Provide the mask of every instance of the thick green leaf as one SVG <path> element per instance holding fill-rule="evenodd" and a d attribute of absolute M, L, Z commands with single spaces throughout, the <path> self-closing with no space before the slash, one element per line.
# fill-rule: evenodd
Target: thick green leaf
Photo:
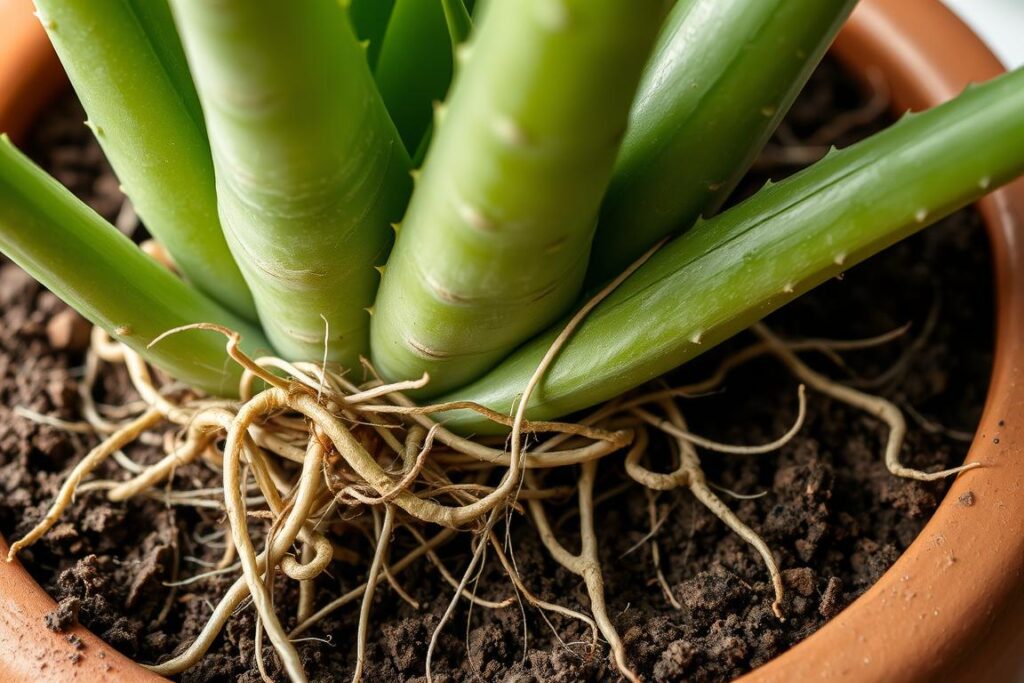
<path fill-rule="evenodd" d="M 345 11 L 336 0 L 307 0 L 295 3 L 275 0 L 175 0 L 172 4 L 202 102 L 215 163 L 220 214 L 228 241 L 253 292 L 264 329 L 279 354 L 294 360 L 315 360 L 323 357 L 326 332 L 327 358 L 352 368 L 368 350 L 369 309 L 380 279 L 375 267 L 384 261 L 394 235 L 389 223 L 400 218 L 410 191 L 409 160 L 383 104 Z"/>
<path fill-rule="evenodd" d="M 139 248 L 3 139 L 0 143 L 0 250 L 81 314 L 179 380 L 219 396 L 237 396 L 240 368 L 225 354 L 225 339 L 219 334 L 202 331 L 189 331 L 171 336 L 150 349 L 146 346 L 163 332 L 185 325 L 206 322 L 224 325 L 242 334 L 246 349 L 265 351 L 270 347 L 256 328 L 215 303 L 145 255 Z"/>
<path fill-rule="evenodd" d="M 403 379 L 431 373 L 430 392 L 456 387 L 482 373 L 526 339 L 564 314 L 579 294 L 600 199 L 608 183 L 633 94 L 662 16 L 663 0 L 494 0 L 476 27 L 446 110 L 440 110 L 433 143 L 383 277 L 371 330 L 373 356 L 379 370 L 388 378 Z"/>
<path fill-rule="evenodd" d="M 367 45 L 367 60 L 371 70 L 375 67 L 391 13 L 395 4 L 395 0 L 349 0 L 348 11 L 352 25 L 357 37 Z"/>
<path fill-rule="evenodd" d="M 688 228 L 700 215 L 709 216 L 718 210 L 782 119 L 855 4 L 857 0 L 680 0 L 672 11 L 642 79 L 594 241 L 588 283 L 594 286 L 610 279 L 662 237 Z"/>
<path fill-rule="evenodd" d="M 255 320 L 253 300 L 225 241 L 218 218 L 213 167 L 198 102 L 166 0 L 36 0 L 41 20 L 89 116 L 89 123 L 128 196 L 151 233 L 166 247 L 185 276 L 199 289 L 237 313 Z"/>
<path fill-rule="evenodd" d="M 386 106 L 411 156 L 416 152 L 430 123 L 434 104 L 445 99 L 453 72 L 453 52 L 445 13 L 440 0 L 397 0 L 386 31 L 374 75 Z"/>
<path fill-rule="evenodd" d="M 867 140 L 829 156 L 809 168 L 703 223 L 666 245 L 591 313 L 563 348 L 534 395 L 527 415 L 533 419 L 550 419 L 600 403 L 684 363 L 829 278 L 971 202 L 1024 171 L 1024 68 L 970 89 L 951 102 L 924 113 L 913 115 Z M 530 342 L 480 380 L 439 400 L 474 400 L 507 415 L 561 327 L 557 326 Z M 493 431 L 496 427 L 475 414 L 465 411 L 445 416 L 448 425 L 464 431 Z"/>

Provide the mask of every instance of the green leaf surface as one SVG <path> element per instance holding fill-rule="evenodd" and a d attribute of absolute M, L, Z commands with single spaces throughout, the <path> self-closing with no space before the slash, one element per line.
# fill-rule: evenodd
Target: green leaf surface
<path fill-rule="evenodd" d="M 125 191 L 149 231 L 167 248 L 185 277 L 199 289 L 238 314 L 256 319 L 252 297 L 228 248 L 218 220 L 213 166 L 198 101 L 166 0 L 36 0 L 39 15 L 89 117 L 89 123 Z"/>
<path fill-rule="evenodd" d="M 851 11 L 857 0 L 679 0 L 672 10 L 645 71 L 630 116 L 630 122 L 603 207 L 593 247 L 588 283 L 595 286 L 611 279 L 662 237 L 687 229 L 700 215 L 710 216 L 718 210 L 781 121 Z"/>
<path fill-rule="evenodd" d="M 1024 68 L 968 90 L 951 102 L 920 114 L 906 116 L 897 124 L 863 142 L 829 156 L 805 170 L 761 192 L 667 244 L 592 312 L 564 346 L 535 394 L 527 415 L 532 419 L 551 419 L 600 403 L 675 368 L 750 325 L 787 302 L 895 242 L 957 210 L 1024 172 Z M 475 400 L 507 415 L 562 325 L 558 325 L 525 345 L 485 377 L 438 400 Z M 468 433 L 494 431 L 495 426 L 473 413 L 465 411 L 443 416 L 447 425 Z"/>
<path fill-rule="evenodd" d="M 579 294 L 600 199 L 608 183 L 635 88 L 663 14 L 662 0 L 494 0 L 476 27 L 447 106 L 438 110 L 433 142 L 384 275 L 373 318 L 372 351 L 378 370 L 391 379 L 413 378 L 430 372 L 432 393 L 455 387 L 486 371 L 513 348 L 564 314 Z"/>
<path fill-rule="evenodd" d="M 371 70 L 375 67 L 391 13 L 395 4 L 395 0 L 349 0 L 348 11 L 352 26 L 358 38 L 366 43 L 367 47 L 366 57 Z"/>
<path fill-rule="evenodd" d="M 169 337 L 149 350 L 146 346 L 161 334 L 173 328 L 195 323 L 210 322 L 226 326 L 242 334 L 244 347 L 251 351 L 265 351 L 270 347 L 256 328 L 211 300 L 144 254 L 137 246 L 24 156 L 4 138 L 0 143 L 0 250 L 74 309 L 180 381 L 220 396 L 237 396 L 240 368 L 226 356 L 224 336 L 206 331 L 188 331 Z"/>
<path fill-rule="evenodd" d="M 327 351 L 327 358 L 353 368 L 368 350 L 369 308 L 380 280 L 375 267 L 384 261 L 394 236 L 390 224 L 402 215 L 410 191 L 409 160 L 381 100 L 360 45 L 352 31 L 346 12 L 336 0 L 309 0 L 291 4 L 276 0 L 175 0 L 172 4 L 202 102 L 214 157 L 221 220 L 230 246 L 255 297 L 262 324 L 275 349 L 290 360 L 319 360 Z"/>
<path fill-rule="evenodd" d="M 444 100 L 451 81 L 453 70 L 453 55 L 446 15 L 440 0 L 397 0 L 390 18 L 374 73 L 381 95 L 410 155 L 416 152 L 431 120 L 434 103 Z"/>

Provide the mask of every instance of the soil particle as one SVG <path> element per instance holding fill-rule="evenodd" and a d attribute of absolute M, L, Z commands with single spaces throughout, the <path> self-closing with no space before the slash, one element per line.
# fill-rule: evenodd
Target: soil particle
<path fill-rule="evenodd" d="M 834 576 L 829 578 L 825 588 L 822 594 L 818 609 L 819 614 L 826 619 L 830 619 L 841 611 L 843 605 L 842 594 L 843 584 L 842 580 Z"/>
<path fill-rule="evenodd" d="M 58 350 L 71 350 L 83 353 L 88 346 L 91 327 L 87 321 L 70 308 L 65 308 L 50 318 L 46 326 L 46 335 L 51 347 Z"/>
<path fill-rule="evenodd" d="M 958 503 L 963 507 L 972 507 L 975 503 L 975 496 L 972 491 L 968 491 L 958 496 Z"/>
<path fill-rule="evenodd" d="M 80 602 L 77 598 L 69 597 L 61 600 L 56 607 L 44 616 L 44 623 L 49 630 L 56 632 L 62 632 L 67 630 L 77 623 L 80 606 Z"/>
<path fill-rule="evenodd" d="M 807 637 L 870 586 L 917 536 L 947 485 L 894 479 L 880 460 L 886 429 L 860 412 L 811 393 L 805 429 L 779 453 L 753 458 L 702 453 L 709 483 L 758 498 L 739 500 L 720 494 L 740 518 L 764 537 L 784 571 L 786 623 L 771 613 L 772 590 L 759 556 L 684 491 L 659 494 L 655 505 L 668 518 L 654 537 L 660 546 L 660 571 L 682 610 L 673 609 L 658 582 L 650 548 L 647 498 L 638 487 L 627 488 L 597 505 L 599 541 L 611 617 L 622 635 L 631 664 L 646 678 L 662 681 L 720 681 L 733 679 Z M 976 213 L 963 211 L 782 310 L 767 321 L 780 335 L 853 339 L 877 335 L 910 322 L 910 332 L 890 345 L 845 354 L 843 368 L 808 355 L 815 367 L 908 407 L 909 433 L 901 457 L 910 467 L 941 468 L 962 462 L 985 397 L 991 361 L 991 273 L 986 243 Z M 46 624 L 59 631 L 79 621 L 115 647 L 143 662 L 156 662 L 192 641 L 235 576 L 217 575 L 171 589 L 167 583 L 204 572 L 221 558 L 222 511 L 170 507 L 152 498 L 113 504 L 95 491 L 79 495 L 57 528 L 21 556 L 29 570 L 59 602 Z M 78 396 L 82 340 L 66 308 L 12 265 L 0 263 L 0 529 L 8 538 L 22 535 L 44 515 L 68 470 L 96 441 L 15 415 L 16 406 L 68 421 L 81 420 Z M 434 680 L 601 681 L 617 678 L 605 649 L 592 656 L 587 624 L 527 608 L 466 610 L 464 602 L 439 640 L 433 663 Z M 426 648 L 452 591 L 433 566 L 422 562 L 397 578 L 423 606 L 415 610 L 383 582 L 376 596 L 369 634 L 366 681 L 424 681 Z M 682 404 L 694 432 L 732 443 L 763 443 L 786 431 L 796 415 L 796 382 L 768 358 L 732 374 L 722 392 Z M 44 119 L 34 134 L 33 156 L 109 220 L 116 216 L 123 200 L 76 103 L 69 98 Z M 510 537 L 520 575 L 536 595 L 585 612 L 590 606 L 579 580 L 549 559 L 526 519 L 514 516 Z M 255 665 L 255 619 L 250 608 L 237 611 L 207 657 L 179 677 L 181 681 L 260 681 Z M 343 680 L 352 676 L 357 606 L 328 615 L 297 647 L 312 681 Z M 833 66 L 825 63 L 793 109 L 774 143 L 805 139 L 827 120 L 864 102 Z M 366 562 L 351 566 L 337 563 L 315 582 L 318 605 L 332 600 L 365 580 Z M 106 371 L 94 391 L 97 401 L 115 406 L 136 399 L 122 368 Z M 679 380 L 704 377 L 728 354 L 751 341 L 741 336 L 679 371 Z M 482 597 L 499 601 L 512 594 L 507 576 L 490 560 L 475 587 Z M 549 505 L 556 532 L 568 548 L 578 545 L 571 502 Z M 279 580 L 274 593 L 287 629 L 295 623 L 296 585 Z M 597 493 L 613 491 L 624 481 L 621 458 L 612 457 L 601 465 Z M 195 488 L 221 486 L 216 474 L 201 466 L 186 466 L 175 475 Z M 470 551 L 463 539 L 438 550 L 453 574 L 463 571 Z M 139 444 L 125 454 L 138 463 L 153 462 L 161 452 Z M 392 542 L 394 559 L 413 547 L 409 535 L 399 527 Z M 668 443 L 651 443 L 652 466 L 669 463 Z M 123 480 L 127 473 L 108 461 L 95 476 Z M 276 659 L 266 646 L 263 653 L 271 678 L 284 680 Z M 757 173 L 736 192 L 741 197 L 764 184 L 765 173 Z M 368 558 L 372 546 L 355 532 L 349 547 Z M 841 146 L 881 125 L 878 121 L 838 139 Z M 570 484 L 573 471 L 549 474 L 551 484 Z M 795 168 L 774 160 L 770 175 L 779 178 Z"/>

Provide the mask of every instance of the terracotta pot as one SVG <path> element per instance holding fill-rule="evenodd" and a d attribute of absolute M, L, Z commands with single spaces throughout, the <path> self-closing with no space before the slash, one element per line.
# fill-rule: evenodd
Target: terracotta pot
<path fill-rule="evenodd" d="M 40 109 L 50 102 L 53 97 L 66 87 L 66 80 L 56 56 L 34 14 L 31 0 L 0 0 L 0 132 L 6 133 L 17 142 Z"/>
<path fill-rule="evenodd" d="M 822 678 L 862 681 L 925 681 L 941 675 L 948 680 L 1006 680 L 1023 668 L 1019 638 L 1023 640 L 1024 556 L 1024 416 L 1017 413 L 1024 403 L 1024 246 L 1018 226 L 1024 226 L 1024 181 L 1019 181 L 987 197 L 980 205 L 993 246 L 997 289 L 997 343 L 991 387 L 980 426 L 967 460 L 984 462 L 987 467 L 961 475 L 918 539 L 872 589 L 806 641 L 745 677 L 744 681 L 799 681 Z M 879 75 L 887 81 L 897 110 L 929 107 L 958 93 L 969 80 L 986 80 L 1002 70 L 987 48 L 937 0 L 863 0 L 835 45 L 835 53 L 860 76 Z M 81 661 L 72 664 L 66 636 L 45 630 L 42 618 L 55 604 L 18 564 L 0 562 L 0 680 L 68 681 L 159 680 L 80 627 L 73 630 L 86 643 Z M 0 128 L 17 133 L 38 113 L 61 80 L 61 72 L 26 0 L 0 0 Z M 958 505 L 958 497 L 973 492 L 973 506 Z M 7 551 L 0 538 L 0 554 Z"/>

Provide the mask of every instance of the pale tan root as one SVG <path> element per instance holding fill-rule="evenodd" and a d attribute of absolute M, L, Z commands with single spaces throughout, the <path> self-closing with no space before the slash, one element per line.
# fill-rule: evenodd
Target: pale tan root
<path fill-rule="evenodd" d="M 394 508 L 390 505 L 385 505 L 384 521 L 370 568 L 360 609 L 357 633 L 357 655 L 355 671 L 353 675 L 353 682 L 361 681 L 365 658 L 368 623 L 374 594 L 378 580 L 383 573 L 384 559 L 390 539 L 394 521 Z"/>
<path fill-rule="evenodd" d="M 581 464 L 581 474 L 578 487 L 581 543 L 581 550 L 578 555 L 570 553 L 557 539 L 549 524 L 541 502 L 533 500 L 527 503 L 543 544 L 557 562 L 583 579 L 591 602 L 591 611 L 601 633 L 609 644 L 616 667 L 623 676 L 632 682 L 640 682 L 639 677 L 629 666 L 622 641 L 608 615 L 604 591 L 604 583 L 600 565 L 594 519 L 593 491 L 597 468 L 595 460 Z M 528 475 L 528 481 L 533 478 Z"/>
<path fill-rule="evenodd" d="M 530 604 L 543 612 L 549 611 L 565 617 L 579 620 L 588 625 L 592 633 L 591 651 L 596 653 L 599 630 L 597 622 L 587 615 L 563 606 L 543 600 L 537 596 L 525 585 L 518 570 L 508 557 L 497 536 L 491 531 L 489 538 L 492 547 L 503 567 L 516 588 L 527 600 Z"/>
<path fill-rule="evenodd" d="M 245 501 L 241 498 L 240 466 L 243 437 L 247 432 L 249 424 L 273 408 L 272 401 L 262 401 L 259 396 L 241 408 L 229 432 L 224 451 L 223 477 L 226 510 L 231 528 L 231 536 L 242 565 L 242 570 L 254 605 L 291 681 L 305 681 L 306 677 L 297 652 L 286 634 L 274 609 L 269 591 L 262 578 L 255 550 L 247 529 Z M 324 454 L 322 446 L 315 440 L 311 440 L 304 465 L 300 486 L 308 481 L 305 488 L 311 488 L 314 496 L 319 484 L 320 462 Z M 303 521 L 308 516 L 309 510 L 305 509 L 302 516 Z"/>
<path fill-rule="evenodd" d="M 895 476 L 923 481 L 933 481 L 949 477 L 982 466 L 977 462 L 930 473 L 900 465 L 899 457 L 906 431 L 906 423 L 899 408 L 884 398 L 871 395 L 838 383 L 811 369 L 799 359 L 793 351 L 763 324 L 759 323 L 752 328 L 769 345 L 773 352 L 789 369 L 793 374 L 816 390 L 839 401 L 860 409 L 882 420 L 889 428 L 884 457 L 887 469 Z"/>
<path fill-rule="evenodd" d="M 293 498 L 291 509 L 269 548 L 256 558 L 253 574 L 261 587 L 260 573 L 268 566 L 275 566 L 300 534 L 316 499 L 319 481 L 315 474 L 319 472 L 318 458 L 323 456 L 318 444 L 311 440 L 311 450 L 313 455 L 305 465 Z M 184 651 L 166 662 L 147 667 L 161 675 L 168 676 L 177 674 L 194 664 L 206 652 L 233 611 L 250 592 L 251 576 L 242 576 L 232 585 L 197 639 Z"/>
<path fill-rule="evenodd" d="M 73 500 L 76 489 L 81 481 L 100 464 L 115 451 L 134 441 L 143 432 L 159 424 L 163 419 L 163 414 L 157 410 L 150 410 L 120 429 L 95 448 L 73 468 L 63 484 L 56 499 L 42 521 L 23 537 L 11 545 L 6 558 L 8 562 L 12 561 L 20 550 L 34 543 L 46 533 L 57 521 Z"/>
<path fill-rule="evenodd" d="M 630 477 L 652 490 L 668 490 L 686 485 L 695 497 L 732 530 L 753 546 L 761 556 L 768 570 L 774 593 L 772 609 L 777 618 L 784 619 L 781 607 L 784 599 L 784 588 L 778 566 L 769 548 L 760 536 L 741 521 L 711 490 L 705 482 L 705 476 L 692 440 L 681 435 L 688 434 L 685 421 L 675 402 L 666 399 L 660 403 L 670 419 L 661 423 L 659 427 L 676 438 L 679 449 L 679 464 L 673 472 L 668 474 L 655 473 L 638 463 L 644 449 L 635 447 L 626 456 L 626 470 Z"/>
<path fill-rule="evenodd" d="M 305 680 L 292 640 L 336 609 L 361 600 L 357 633 L 356 680 L 363 674 L 373 593 L 383 578 L 409 604 L 418 605 L 394 577 L 424 555 L 456 590 L 427 648 L 427 673 L 440 634 L 460 600 L 489 609 L 507 608 L 521 597 L 540 610 L 582 620 L 592 628 L 594 652 L 599 632 L 608 641 L 616 668 L 633 681 L 623 644 L 609 617 L 597 547 L 594 512 L 599 501 L 625 490 L 630 482 L 595 495 L 594 482 L 599 460 L 629 447 L 624 464 L 631 479 L 647 488 L 650 532 L 640 543 L 649 543 L 657 581 L 673 606 L 679 606 L 662 573 L 656 534 L 660 525 L 654 492 L 684 487 L 763 556 L 775 593 L 773 608 L 778 615 L 783 594 L 780 574 L 768 546 L 718 499 L 705 481 L 695 446 L 726 453 L 757 454 L 781 448 L 803 426 L 807 400 L 801 384 L 797 419 L 782 437 L 760 446 L 720 444 L 689 432 L 676 401 L 718 390 L 729 371 L 756 357 L 784 354 L 767 338 L 727 358 L 712 376 L 701 382 L 618 398 L 574 424 L 525 420 L 531 395 L 563 345 L 590 310 L 621 281 L 621 277 L 581 309 L 548 350 L 509 417 L 468 402 L 418 406 L 401 392 L 423 387 L 430 378 L 387 384 L 364 362 L 373 380 L 359 385 L 328 364 L 292 363 L 270 357 L 251 360 L 238 348 L 239 335 L 216 325 L 194 325 L 178 329 L 212 329 L 225 335 L 228 354 L 243 367 L 242 403 L 202 400 L 150 370 L 140 357 L 97 334 L 87 360 L 87 385 L 94 381 L 98 361 L 124 362 L 151 418 L 132 438 L 151 439 L 145 432 L 162 421 L 180 425 L 178 437 L 157 439 L 167 454 L 152 466 L 139 466 L 116 452 L 139 417 L 126 426 L 104 416 L 129 414 L 90 403 L 86 418 L 93 430 L 114 435 L 99 448 L 113 449 L 104 456 L 94 451 L 74 470 L 46 521 L 52 526 L 75 490 L 102 489 L 113 500 L 158 495 L 169 504 L 225 508 L 231 537 L 214 571 L 242 571 L 196 639 L 183 653 L 151 669 L 167 676 L 182 672 L 206 652 L 234 610 L 250 596 L 258 616 L 257 641 L 268 635 L 291 680 Z M 526 504 L 545 547 L 557 561 L 584 579 L 594 618 L 542 600 L 528 590 L 516 568 L 511 548 L 502 544 L 493 529 L 497 521 Z M 375 548 L 364 585 L 317 609 L 313 580 L 335 560 L 356 562 L 360 556 L 336 541 L 345 530 L 369 534 L 367 519 L 372 519 Z M 581 465 L 577 490 L 582 546 L 577 556 L 560 545 L 544 511 L 544 500 L 571 495 L 571 488 L 544 488 L 537 483 L 538 469 Z M 432 417 L 437 412 L 467 408 L 511 429 L 510 438 L 467 439 L 451 433 Z M 489 551 L 496 554 L 517 593 L 499 601 L 478 598 L 468 586 Z M 223 490 L 159 491 L 157 487 L 190 462 L 222 472 Z M 277 571 L 299 583 L 298 627 L 285 634 L 274 607 L 270 581 Z M 469 564 L 460 581 L 449 572 L 433 549 L 454 536 L 459 529 L 476 535 Z M 867 341 L 804 340 L 781 345 L 795 359 L 794 349 L 820 352 L 842 367 L 838 351 L 867 347 L 903 334 L 905 328 Z M 678 447 L 678 463 L 670 473 L 655 472 L 643 464 L 651 428 L 667 433 Z M 106 456 L 113 456 L 133 476 L 125 482 L 93 481 L 80 488 L 82 478 Z M 891 441 L 902 439 L 905 426 L 872 397 L 854 392 L 862 402 L 847 401 L 888 421 Z M 389 542 L 395 523 L 409 530 L 419 544 L 397 563 L 389 563 Z M 258 553 L 246 526 L 251 518 L 269 525 L 264 548 Z M 827 393 L 848 389 L 818 376 L 814 382 L 791 370 L 814 389 Z M 893 473 L 917 472 L 898 467 L 898 445 L 887 447 L 886 461 Z M 445 528 L 428 542 L 416 528 L 426 522 Z M 12 552 L 37 539 L 39 535 L 20 540 Z M 271 387 L 254 394 L 257 379 Z M 222 453 L 215 446 L 223 435 L 228 437 Z M 925 476 L 933 479 L 969 466 Z M 85 425 L 61 425 L 84 433 Z M 256 665 L 265 672 L 259 652 Z"/>
<path fill-rule="evenodd" d="M 648 500 L 648 515 L 650 527 L 649 540 L 652 564 L 655 570 L 656 579 L 667 601 L 677 610 L 682 610 L 683 606 L 674 595 L 661 568 L 660 549 L 657 539 L 657 532 L 661 524 L 658 518 L 656 502 L 657 494 L 649 488 L 645 493 Z"/>
<path fill-rule="evenodd" d="M 344 606 L 360 598 L 366 590 L 367 584 L 363 584 L 322 607 L 308 619 L 295 627 L 289 635 L 293 638 L 299 636 L 325 617 Z M 390 570 L 393 574 L 398 574 L 409 566 L 416 560 L 455 537 L 456 531 L 452 529 L 443 529 L 426 542 L 419 545 L 400 560 L 391 565 Z M 210 645 L 223 625 L 223 621 L 209 637 Z M 226 609 L 228 615 L 238 603 Z M 237 600 L 241 601 L 243 595 Z M 208 630 L 204 628 L 204 634 Z"/>
<path fill-rule="evenodd" d="M 496 602 L 481 598 L 468 590 L 462 591 L 462 597 L 481 607 L 491 609 L 501 609 L 514 604 L 515 600 L 514 596 Z M 427 550 L 427 559 L 436 567 L 444 580 L 455 589 L 459 588 L 460 583 L 449 571 L 437 553 L 433 550 Z M 403 525 L 406 529 L 421 545 L 425 545 L 426 541 L 420 532 L 410 525 Z"/>
<path fill-rule="evenodd" d="M 798 415 L 790 429 L 776 440 L 765 444 L 756 446 L 725 444 L 701 437 L 681 428 L 669 421 L 661 419 L 647 411 L 635 407 L 632 412 L 647 423 L 680 439 L 687 441 L 698 447 L 721 453 L 741 455 L 753 455 L 762 454 L 778 450 L 787 443 L 802 429 L 806 414 L 806 398 L 804 385 L 800 385 L 798 389 Z"/>
<path fill-rule="evenodd" d="M 484 528 L 485 535 L 490 533 L 498 517 L 499 506 L 514 502 L 514 493 L 521 487 L 523 473 L 527 471 L 523 466 L 524 454 L 522 435 L 526 417 L 526 411 L 532 394 L 566 342 L 594 308 L 628 278 L 664 244 L 664 239 L 653 246 L 589 300 L 573 315 L 550 346 L 527 383 L 515 409 L 509 440 L 511 447 L 509 468 L 503 476 L 500 484 L 494 491 L 478 501 L 465 505 L 462 509 L 490 513 Z M 457 590 L 432 635 L 426 658 L 426 671 L 428 683 L 432 683 L 431 658 L 439 636 L 487 546 L 486 542 L 480 542 Z M 632 676 L 632 672 L 626 667 L 624 657 L 617 651 L 616 660 L 625 675 Z M 603 581 L 598 570 L 597 579 L 587 579 L 588 586 L 594 581 Z M 586 473 L 590 467 L 597 468 L 591 462 L 583 466 Z M 598 624 L 602 624 L 601 616 L 595 614 Z M 610 622 L 605 615 L 606 626 L 611 627 Z M 603 586 L 600 591 L 603 601 Z M 533 506 L 538 501 L 530 501 Z"/>

